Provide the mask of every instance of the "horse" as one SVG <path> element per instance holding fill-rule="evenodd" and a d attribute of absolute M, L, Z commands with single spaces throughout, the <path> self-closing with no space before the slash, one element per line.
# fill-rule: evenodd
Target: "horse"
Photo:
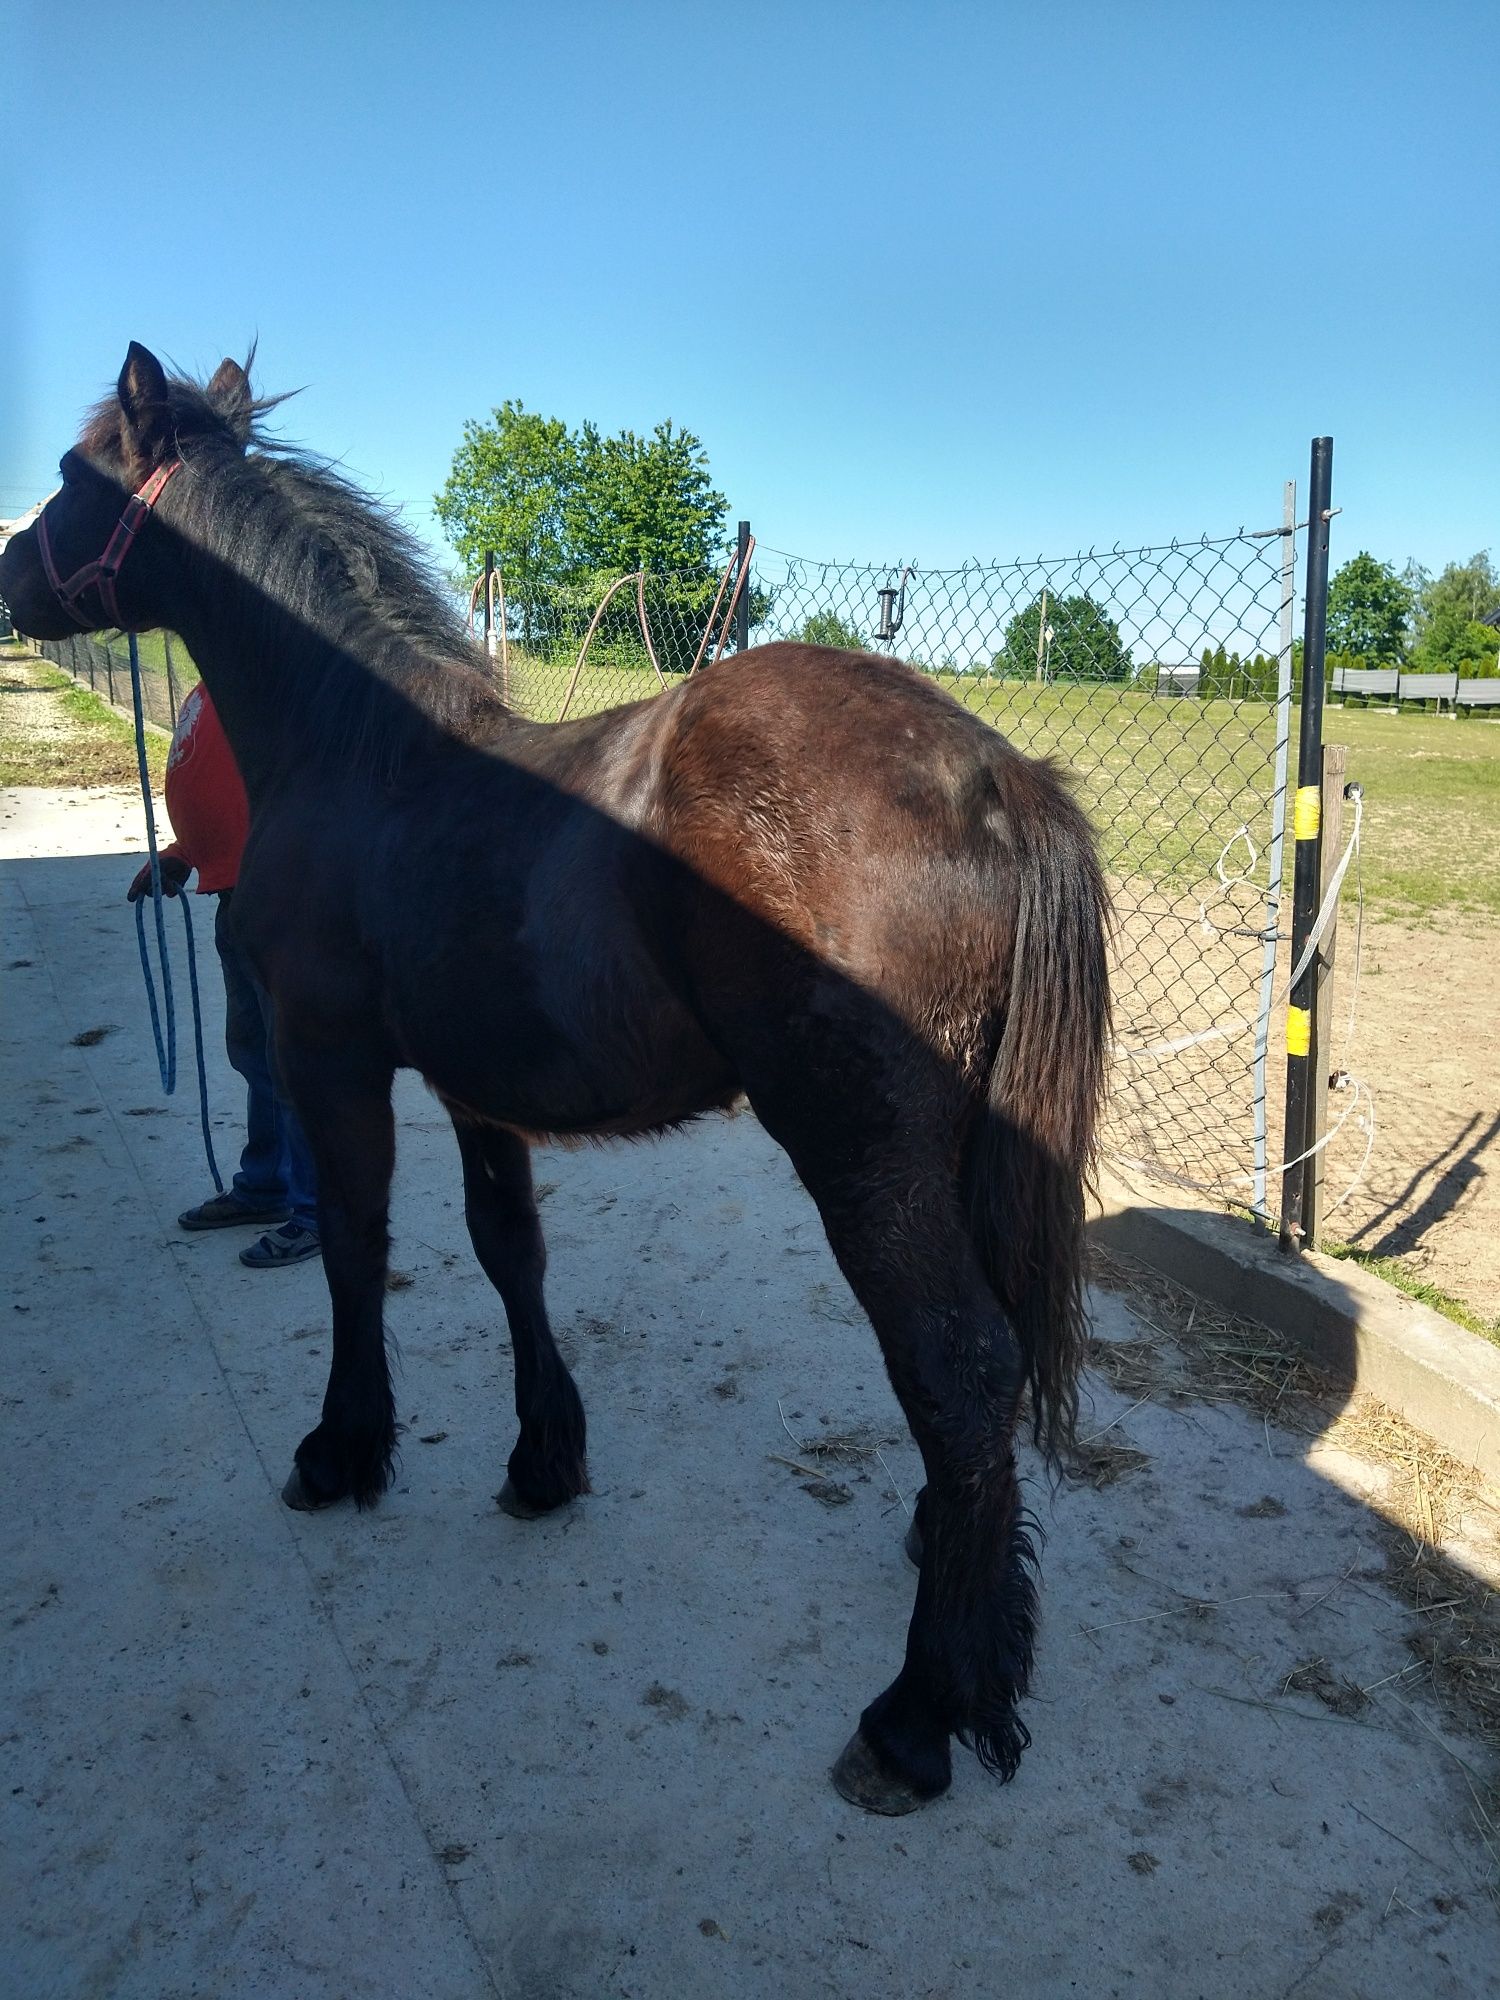
<path fill-rule="evenodd" d="M 134 342 L 115 385 L 61 461 L 61 487 L 0 557 L 0 589 L 21 631 L 40 639 L 109 627 L 180 634 L 218 707 L 251 801 L 252 825 L 235 900 L 236 931 L 272 998 L 278 1062 L 315 1157 L 334 1340 L 320 1419 L 297 1447 L 283 1497 L 295 1509 L 374 1504 L 389 1482 L 398 1441 L 383 1323 L 395 1069 L 416 1069 L 450 1114 L 461 1158 L 467 1230 L 509 1320 L 518 1428 L 499 1504 L 519 1519 L 557 1510 L 589 1491 L 584 1405 L 549 1327 L 531 1147 L 652 1135 L 746 1100 L 813 1197 L 835 1257 L 870 1322 L 926 1476 L 907 1545 L 919 1568 L 902 1666 L 866 1707 L 830 1775 L 845 1798 L 874 1813 L 906 1813 L 949 1787 L 953 1738 L 1008 1781 L 1031 1738 L 1018 1710 L 1033 1668 L 1038 1530 L 1019 1487 L 1014 1444 L 1028 1394 L 1032 1432 L 1055 1472 L 1071 1438 L 1086 1334 L 1081 1237 L 1109 1034 L 1108 899 L 1090 826 L 1057 768 L 1027 758 L 924 675 L 891 660 L 784 641 L 733 654 L 656 697 L 551 726 L 512 713 L 411 536 L 335 470 L 269 436 L 245 366 L 226 359 L 205 385 L 174 375 Z"/>

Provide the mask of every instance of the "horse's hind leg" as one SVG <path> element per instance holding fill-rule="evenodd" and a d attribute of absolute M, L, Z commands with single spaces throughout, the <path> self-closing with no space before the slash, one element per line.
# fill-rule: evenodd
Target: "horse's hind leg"
<path fill-rule="evenodd" d="M 307 1510 L 352 1496 L 361 1507 L 374 1503 L 389 1483 L 397 1433 L 383 1325 L 389 1191 L 394 1162 L 391 1064 L 357 1049 L 303 1051 L 283 1040 L 278 1052 L 283 1072 L 307 1135 L 316 1166 L 323 1259 L 332 1306 L 333 1354 L 320 1423 L 299 1445 L 283 1497 L 294 1509 Z"/>
<path fill-rule="evenodd" d="M 554 1341 L 544 1303 L 545 1246 L 534 1197 L 528 1145 L 509 1131 L 455 1122 L 463 1165 L 466 1219 L 479 1262 L 503 1300 L 512 1337 L 519 1436 L 508 1463 L 508 1476 L 498 1500 L 505 1511 L 524 1517 L 545 1513 L 588 1491 L 585 1415 L 576 1387 Z"/>
<path fill-rule="evenodd" d="M 1021 1500 L 1011 1444 L 1024 1369 L 1018 1343 L 981 1273 L 954 1199 L 950 1215 L 920 1214 L 921 1198 L 907 1198 L 898 1216 L 874 1201 L 859 1219 L 838 1218 L 829 1229 L 833 1245 L 879 1336 L 888 1369 L 924 1460 L 928 1483 L 920 1505 L 920 1569 L 904 1664 L 897 1678 L 863 1713 L 859 1729 L 835 1768 L 835 1784 L 854 1802 L 878 1811 L 905 1811 L 945 1787 L 950 1776 L 948 1737 L 955 1733 L 1005 1779 L 1013 1776 L 1029 1736 L 1015 1709 L 1029 1681 L 1035 1617 L 1034 1553 Z"/>
<path fill-rule="evenodd" d="M 834 1783 L 854 1803 L 885 1814 L 908 1811 L 947 1788 L 951 1775 L 949 1736 L 956 1734 L 1005 1779 L 1013 1775 L 1029 1736 L 1015 1709 L 1029 1679 L 1035 1616 L 1033 1551 L 1012 1453 L 1012 1436 L 1024 1375 L 1019 1345 L 979 1266 L 963 1217 L 949 1161 L 881 1148 L 861 1160 L 829 1160 L 822 1146 L 788 1148 L 820 1208 L 834 1253 L 877 1332 L 890 1377 L 923 1457 L 928 1482 L 920 1511 L 920 1568 L 904 1663 L 895 1681 L 864 1710 L 858 1730 L 834 1768 Z"/>

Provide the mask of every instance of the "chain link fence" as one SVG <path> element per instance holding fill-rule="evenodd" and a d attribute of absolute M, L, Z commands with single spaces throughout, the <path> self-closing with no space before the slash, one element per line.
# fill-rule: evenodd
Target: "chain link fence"
<path fill-rule="evenodd" d="M 122 635 L 77 633 L 61 640 L 30 641 L 37 652 L 128 715 L 133 706 L 127 641 Z M 139 635 L 138 647 L 141 670 L 142 707 L 147 721 L 172 730 L 182 698 L 200 675 L 179 641 L 163 631 Z"/>
<path fill-rule="evenodd" d="M 732 606 L 736 595 L 732 556 L 726 551 L 724 571 L 717 575 L 638 574 L 505 595 L 502 576 L 491 612 L 496 679 L 509 706 L 534 720 L 577 719 L 602 709 L 657 694 L 735 646 Z M 475 584 L 470 601 L 479 602 L 483 582 Z"/>
<path fill-rule="evenodd" d="M 1098 831 L 1115 901 L 1115 1067 L 1107 1147 L 1120 1160 L 1269 1216 L 1277 1195 L 1281 1093 L 1270 1064 L 1282 893 L 1287 752 L 1293 694 L 1293 528 L 1283 527 L 1152 547 L 948 570 L 811 561 L 751 544 L 742 614 L 751 645 L 787 638 L 886 654 L 930 677 L 1030 756 L 1053 756 L 1071 775 Z M 492 601 L 496 679 L 514 710 L 550 722 L 653 695 L 736 646 L 737 565 L 727 552 L 724 576 L 642 575 L 506 595 L 499 576 Z M 117 706 L 130 706 L 124 643 L 79 635 L 41 650 Z M 167 636 L 142 639 L 143 693 L 148 718 L 169 727 L 195 670 Z"/>
<path fill-rule="evenodd" d="M 1269 1079 L 1293 671 L 1291 527 L 1183 543 L 944 571 L 810 562 L 761 547 L 756 554 L 753 642 L 791 637 L 888 653 L 930 676 L 1028 755 L 1054 757 L 1071 775 L 1098 832 L 1114 898 L 1115 1067 L 1106 1147 L 1120 1160 L 1265 1214 L 1276 1199 L 1280 1092 Z"/>
<path fill-rule="evenodd" d="M 887 654 L 926 674 L 1029 755 L 1054 757 L 1070 772 L 1098 831 L 1115 901 L 1116 1060 L 1107 1144 L 1117 1159 L 1268 1215 L 1277 1196 L 1280 1091 L 1270 1066 L 1292 681 L 1292 527 L 1284 527 L 1162 546 L 949 570 L 810 561 L 757 545 L 748 583 L 750 644 L 789 639 Z M 601 612 L 602 586 L 506 607 L 503 674 L 512 704 L 537 720 L 576 716 L 659 691 L 732 642 L 725 590 L 715 611 L 712 580 L 653 577 L 620 580 Z"/>

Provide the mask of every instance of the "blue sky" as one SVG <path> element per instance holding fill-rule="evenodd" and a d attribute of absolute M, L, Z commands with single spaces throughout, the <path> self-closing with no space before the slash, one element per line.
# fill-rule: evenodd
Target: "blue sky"
<path fill-rule="evenodd" d="M 717 483 L 766 544 L 812 556 L 950 563 L 1272 524 L 1315 431 L 1336 437 L 1336 561 L 1360 547 L 1433 565 L 1500 542 L 1500 319 L 1493 5 L 1277 4 L 853 4 L 425 4 L 33 4 L 10 9 L 0 373 L 0 516 L 45 490 L 83 407 L 112 380 L 132 336 L 196 371 L 260 338 L 260 385 L 304 388 L 281 428 L 345 463 L 441 548 L 429 507 L 466 420 L 510 396 L 568 421 L 647 429 L 667 415 L 703 436 Z"/>

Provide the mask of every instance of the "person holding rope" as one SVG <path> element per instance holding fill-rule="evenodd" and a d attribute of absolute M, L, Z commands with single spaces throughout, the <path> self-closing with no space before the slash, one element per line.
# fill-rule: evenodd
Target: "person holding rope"
<path fill-rule="evenodd" d="M 199 894 L 216 895 L 215 936 L 226 993 L 226 1047 L 230 1063 L 247 1085 L 247 1138 L 231 1188 L 182 1212 L 179 1225 L 189 1231 L 272 1224 L 257 1241 L 239 1253 L 241 1263 L 258 1270 L 300 1263 L 321 1253 L 313 1160 L 297 1114 L 281 1087 L 275 1062 L 270 1001 L 234 940 L 231 914 L 234 891 L 249 826 L 248 800 L 226 736 L 206 688 L 200 682 L 182 701 L 168 758 L 164 796 L 175 839 L 159 853 L 162 893 L 177 896 L 196 868 Z M 134 877 L 126 897 L 132 903 L 151 892 L 150 861 Z"/>

